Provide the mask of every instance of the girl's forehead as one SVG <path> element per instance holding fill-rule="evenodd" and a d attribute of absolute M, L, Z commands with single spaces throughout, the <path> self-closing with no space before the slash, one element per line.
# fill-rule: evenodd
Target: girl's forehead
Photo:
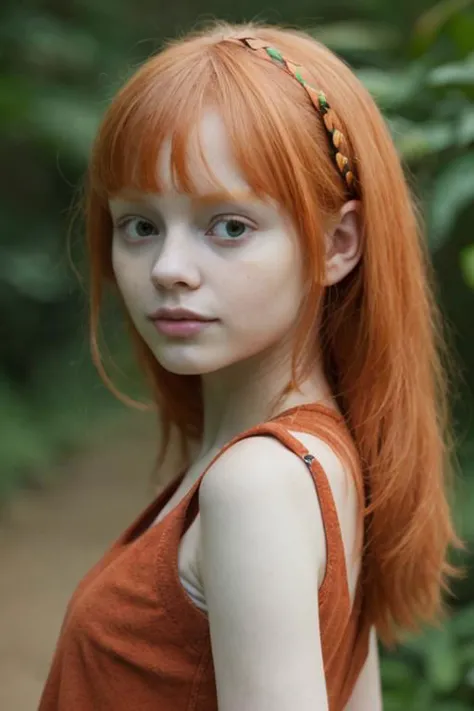
<path fill-rule="evenodd" d="M 121 202 L 165 204 L 172 207 L 180 205 L 199 207 L 221 203 L 253 203 L 280 211 L 281 207 L 269 195 L 257 193 L 245 177 L 234 156 L 233 149 L 224 122 L 218 112 L 213 109 L 207 109 L 188 133 L 184 145 L 179 141 L 174 145 L 174 137 L 172 133 L 164 137 L 159 147 L 155 163 L 156 179 L 145 188 L 140 179 L 140 166 L 136 164 L 132 172 L 135 178 L 130 186 L 124 185 L 119 191 L 109 195 L 109 204 Z"/>
<path fill-rule="evenodd" d="M 190 178 L 197 195 L 207 195 L 217 191 L 232 193 L 252 192 L 235 159 L 230 141 L 223 120 L 216 111 L 210 109 L 204 112 L 200 120 L 188 135 L 185 150 L 186 171 Z M 163 192 L 173 192 L 176 188 L 174 176 L 176 161 L 173 152 L 173 141 L 171 135 L 164 139 L 157 160 L 157 175 L 159 184 L 163 186 Z"/>

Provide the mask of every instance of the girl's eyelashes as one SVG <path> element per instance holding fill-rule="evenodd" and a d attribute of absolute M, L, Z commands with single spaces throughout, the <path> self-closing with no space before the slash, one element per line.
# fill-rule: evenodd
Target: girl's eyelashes
<path fill-rule="evenodd" d="M 223 215 L 215 219 L 211 224 L 209 231 L 214 236 L 218 237 L 219 240 L 229 242 L 236 242 L 245 236 L 247 236 L 244 231 L 248 230 L 252 231 L 256 229 L 255 225 L 250 224 L 249 222 L 240 217 L 231 215 Z"/>
<path fill-rule="evenodd" d="M 239 216 L 233 215 L 222 215 L 214 217 L 205 233 L 217 238 L 221 242 L 238 242 L 248 236 L 248 232 L 257 229 L 256 226 L 249 221 Z M 138 216 L 128 216 L 117 221 L 114 225 L 114 229 L 120 232 L 124 240 L 128 242 L 135 243 L 143 242 L 160 233 L 160 230 L 156 227 L 152 221 L 147 218 Z"/>
<path fill-rule="evenodd" d="M 151 221 L 146 218 L 135 216 L 129 216 L 118 221 L 114 227 L 120 231 L 124 231 L 124 240 L 131 242 L 139 242 L 148 239 L 153 233 L 153 229 L 157 235 L 159 231 Z M 127 228 L 136 220 L 136 229 L 137 231 L 135 235 L 130 235 Z"/>

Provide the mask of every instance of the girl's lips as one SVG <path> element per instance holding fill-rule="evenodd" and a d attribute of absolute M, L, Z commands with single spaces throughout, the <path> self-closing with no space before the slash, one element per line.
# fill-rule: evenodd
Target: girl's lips
<path fill-rule="evenodd" d="M 176 320 L 158 318 L 153 320 L 154 325 L 159 332 L 167 335 L 185 337 L 193 335 L 198 333 L 211 324 L 216 322 L 216 320 L 205 321 L 201 320 L 184 319 Z"/>

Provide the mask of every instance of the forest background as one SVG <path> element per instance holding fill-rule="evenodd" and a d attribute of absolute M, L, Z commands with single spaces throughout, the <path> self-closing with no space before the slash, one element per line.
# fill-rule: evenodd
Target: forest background
<path fill-rule="evenodd" d="M 88 432 L 123 409 L 102 386 L 90 362 L 87 340 L 87 301 L 83 283 L 71 267 L 71 259 L 84 274 L 84 255 L 80 220 L 74 222 L 72 206 L 80 190 L 94 133 L 110 98 L 132 71 L 166 39 L 214 17 L 236 21 L 255 19 L 305 28 L 347 60 L 381 105 L 401 155 L 411 184 L 423 207 L 429 243 L 437 278 L 438 298 L 444 313 L 460 375 L 453 385 L 453 401 L 459 446 L 455 499 L 456 518 L 468 550 L 460 557 L 469 574 L 455 586 L 452 615 L 440 629 L 429 629 L 390 653 L 383 653 L 382 668 L 386 711 L 466 711 L 474 708 L 474 573 L 471 554 L 474 535 L 474 10 L 473 0 L 397 0 L 272 0 L 271 6 L 250 0 L 178 0 L 172 4 L 148 0 L 69 0 L 3 0 L 0 12 L 0 259 L 0 501 L 14 496 L 19 486 L 41 482 L 51 463 L 85 444 Z M 116 363 L 111 373 L 120 388 L 133 396 L 141 391 L 112 303 L 103 319 L 107 345 Z M 72 237 L 69 254 L 67 236 Z"/>

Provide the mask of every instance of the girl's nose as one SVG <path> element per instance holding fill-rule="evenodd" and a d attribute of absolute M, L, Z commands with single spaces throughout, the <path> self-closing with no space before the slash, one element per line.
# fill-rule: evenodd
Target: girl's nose
<path fill-rule="evenodd" d="M 184 239 L 168 234 L 165 241 L 161 245 L 159 253 L 154 260 L 151 269 L 151 279 L 155 287 L 169 290 L 175 286 L 181 284 L 193 289 L 198 287 L 200 282 L 200 276 L 198 267 L 192 251 Z"/>

